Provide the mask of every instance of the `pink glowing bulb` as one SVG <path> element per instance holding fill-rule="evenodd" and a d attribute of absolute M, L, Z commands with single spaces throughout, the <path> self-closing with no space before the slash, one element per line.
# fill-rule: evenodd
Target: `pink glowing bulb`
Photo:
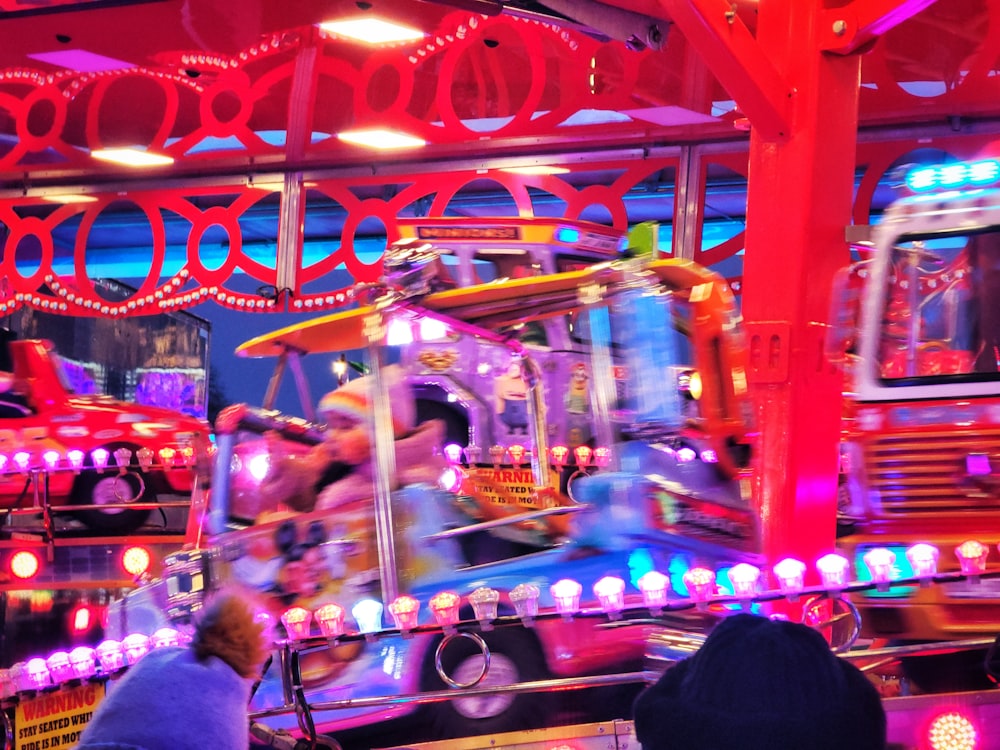
<path fill-rule="evenodd" d="M 638 579 L 637 584 L 643 596 L 645 606 L 656 612 L 662 609 L 667 603 L 667 592 L 669 584 L 669 577 L 657 571 L 653 570 L 646 573 Z"/>
<path fill-rule="evenodd" d="M 564 616 L 571 616 L 579 610 L 582 585 L 577 581 L 570 579 L 562 579 L 554 583 L 550 588 L 550 592 L 554 600 L 558 612 Z"/>
<path fill-rule="evenodd" d="M 461 598 L 457 593 L 446 591 L 434 595 L 430 600 L 429 606 L 438 625 L 443 627 L 450 628 L 454 626 L 459 620 L 459 610 L 461 602 Z"/>
<path fill-rule="evenodd" d="M 925 543 L 918 543 L 909 547 L 906 551 L 906 556 L 916 576 L 922 578 L 930 578 L 937 574 L 937 569 L 940 552 L 936 546 Z"/>
<path fill-rule="evenodd" d="M 280 617 L 290 640 L 302 640 L 308 638 L 310 634 L 312 618 L 312 613 L 307 609 L 300 607 L 292 607 L 284 612 Z"/>
<path fill-rule="evenodd" d="M 619 577 L 611 576 L 605 576 L 598 580 L 593 587 L 594 594 L 598 597 L 602 609 L 614 619 L 619 615 L 625 604 L 624 600 L 625 584 L 624 580 Z"/>
<path fill-rule="evenodd" d="M 420 602 L 413 597 L 406 595 L 401 595 L 391 602 L 389 606 L 389 610 L 397 628 L 402 631 L 410 630 L 417 626 L 420 606 Z"/>
<path fill-rule="evenodd" d="M 314 615 L 323 636 L 335 638 L 344 634 L 345 612 L 344 608 L 336 604 L 332 603 L 321 606 L 315 611 Z"/>
<path fill-rule="evenodd" d="M 816 563 L 816 567 L 820 575 L 823 586 L 829 590 L 841 589 L 846 586 L 850 563 L 844 556 L 834 553 L 830 553 L 820 558 Z"/>
<path fill-rule="evenodd" d="M 716 592 L 716 576 L 713 571 L 702 567 L 695 567 L 684 573 L 682 579 L 689 592 L 690 597 L 698 604 L 703 605 Z"/>

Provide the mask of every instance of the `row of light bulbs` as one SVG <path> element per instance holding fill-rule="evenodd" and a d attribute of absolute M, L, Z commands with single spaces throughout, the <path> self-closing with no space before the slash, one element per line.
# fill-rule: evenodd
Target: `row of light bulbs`
<path fill-rule="evenodd" d="M 195 464 L 195 448 L 189 445 L 176 449 L 167 446 L 155 451 L 147 446 L 134 451 L 126 447 L 121 447 L 112 452 L 102 448 L 93 449 L 90 453 L 91 465 L 99 472 L 103 472 L 112 466 L 111 459 L 115 459 L 113 466 L 123 473 L 129 469 L 134 457 L 141 469 L 150 470 L 158 459 L 161 467 L 189 467 Z M 42 469 L 49 471 L 68 469 L 79 472 L 83 469 L 87 455 L 83 450 L 71 449 L 63 453 L 55 449 L 47 449 L 40 451 L 18 450 L 11 454 L 0 453 L 0 473 L 26 473 L 34 469 Z M 213 455 L 216 449 L 214 445 L 208 448 L 209 456 Z"/>
<path fill-rule="evenodd" d="M 751 603 L 786 598 L 793 601 L 805 593 L 823 593 L 836 597 L 845 591 L 861 591 L 901 584 L 939 582 L 1000 576 L 1000 571 L 988 573 L 986 567 L 990 547 L 971 539 L 955 548 L 961 572 L 938 575 L 939 549 L 925 542 L 910 546 L 905 554 L 915 574 L 909 578 L 894 578 L 896 554 L 888 548 L 873 548 L 863 556 L 871 581 L 849 581 L 850 561 L 834 552 L 820 558 L 815 566 L 821 580 L 820 586 L 807 588 L 803 582 L 807 566 L 800 560 L 785 558 L 771 568 L 779 590 L 760 590 L 763 570 L 747 563 L 736 564 L 727 572 L 734 594 L 718 594 L 716 572 L 706 567 L 692 567 L 682 577 L 689 594 L 687 598 L 669 598 L 670 578 L 653 569 L 636 580 L 644 601 L 641 610 L 658 617 L 664 612 L 738 603 L 747 608 Z M 394 599 L 387 608 L 396 628 L 388 631 L 383 626 L 384 604 L 376 599 L 362 599 L 350 609 L 358 631 L 348 633 L 345 608 L 332 602 L 311 611 L 296 605 L 280 616 L 290 643 L 311 639 L 315 622 L 321 637 L 329 639 L 377 638 L 381 634 L 407 634 L 413 630 L 455 632 L 464 622 L 459 618 L 463 597 L 450 590 L 434 594 L 427 603 L 436 626 L 419 626 L 421 602 L 405 594 Z M 119 641 L 107 639 L 95 648 L 83 646 L 18 663 L 0 673 L 0 698 L 6 699 L 23 692 L 49 689 L 66 681 L 113 675 L 136 662 L 152 648 L 181 645 L 189 639 L 185 632 L 163 627 L 150 636 L 134 633 Z M 522 624 L 530 628 L 536 619 L 560 617 L 566 619 L 592 612 L 581 610 L 582 583 L 565 577 L 550 585 L 555 612 L 539 612 L 540 589 L 534 584 L 520 583 L 506 595 Z M 604 576 L 591 587 L 603 614 L 614 621 L 639 608 L 626 607 L 626 583 L 621 577 Z M 490 630 L 496 622 L 515 619 L 499 615 L 501 592 L 483 585 L 464 598 L 472 608 L 476 623 L 483 630 Z"/>

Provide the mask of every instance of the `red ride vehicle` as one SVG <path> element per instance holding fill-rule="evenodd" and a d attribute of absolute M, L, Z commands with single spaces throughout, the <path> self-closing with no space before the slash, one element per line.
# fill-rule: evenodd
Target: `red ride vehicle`
<path fill-rule="evenodd" d="M 6 330 L 0 340 L 0 507 L 43 513 L 47 528 L 51 528 L 51 513 L 70 512 L 93 532 L 119 534 L 138 529 L 151 512 L 148 506 L 160 495 L 191 496 L 193 473 L 190 469 L 209 446 L 210 429 L 206 421 L 168 409 L 119 401 L 105 395 L 75 395 L 49 340 L 17 340 Z M 141 502 L 142 509 L 128 506 Z"/>

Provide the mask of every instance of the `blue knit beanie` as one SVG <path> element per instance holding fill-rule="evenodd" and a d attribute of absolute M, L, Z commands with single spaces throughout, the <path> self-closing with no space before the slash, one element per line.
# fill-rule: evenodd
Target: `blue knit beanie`
<path fill-rule="evenodd" d="M 248 704 L 251 682 L 239 676 L 228 664 L 214 655 L 199 661 L 191 649 L 179 647 L 163 647 L 149 651 L 112 686 L 85 729 L 77 746 L 78 750 L 176 750 L 180 748 L 211 748 L 215 750 L 246 750 L 249 746 Z"/>
<path fill-rule="evenodd" d="M 252 677 L 257 674 L 270 646 L 246 596 L 233 591 L 220 593 L 200 611 L 192 641 L 187 647 L 164 647 L 153 649 L 127 670 L 122 679 L 109 683 L 108 692 L 84 730 L 77 746 L 80 750 L 178 750 L 182 748 L 211 748 L 215 750 L 247 750 L 249 746 L 248 704 Z"/>
<path fill-rule="evenodd" d="M 669 668 L 658 681 L 640 694 L 634 706 L 634 727 L 644 750 L 883 750 L 886 746 L 886 716 L 875 686 L 854 666 L 833 654 L 821 634 L 805 625 L 739 613 L 719 622 L 697 653 Z"/>

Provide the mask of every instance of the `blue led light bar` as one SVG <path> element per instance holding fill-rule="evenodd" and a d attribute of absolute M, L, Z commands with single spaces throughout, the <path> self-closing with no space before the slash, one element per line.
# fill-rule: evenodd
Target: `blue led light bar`
<path fill-rule="evenodd" d="M 568 244 L 574 244 L 580 241 L 581 235 L 580 231 L 577 229 L 569 227 L 560 227 L 556 230 L 555 237 L 556 241 Z"/>
<path fill-rule="evenodd" d="M 992 159 L 969 162 L 957 162 L 940 165 L 916 167 L 906 174 L 905 183 L 910 190 L 917 193 L 924 193 L 936 190 L 952 190 L 964 188 L 981 187 L 1000 182 L 1000 161 Z"/>

